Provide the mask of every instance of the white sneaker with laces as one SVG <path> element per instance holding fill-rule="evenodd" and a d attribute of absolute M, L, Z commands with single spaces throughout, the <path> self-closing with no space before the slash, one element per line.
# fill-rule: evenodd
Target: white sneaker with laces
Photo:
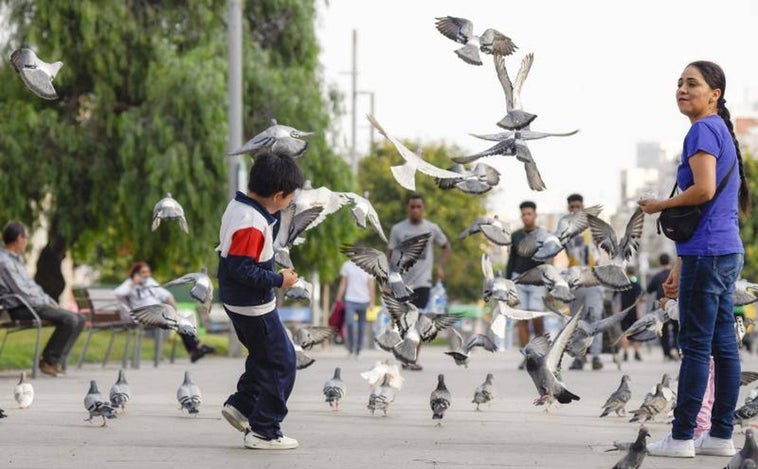
<path fill-rule="evenodd" d="M 722 456 L 728 457 L 733 456 L 736 452 L 732 439 L 725 439 L 713 437 L 707 432 L 705 432 L 694 442 L 695 449 L 695 453 L 699 455 Z"/>
<path fill-rule="evenodd" d="M 225 419 L 236 429 L 241 432 L 246 432 L 249 428 L 249 424 L 248 420 L 240 411 L 230 404 L 226 404 L 222 409 L 222 414 Z"/>
<path fill-rule="evenodd" d="M 664 439 L 647 445 L 647 451 L 650 456 L 686 458 L 695 458 L 695 449 L 694 440 L 679 440 L 673 439 L 671 434 L 668 434 Z"/>
<path fill-rule="evenodd" d="M 246 448 L 253 449 L 276 450 L 296 449 L 299 445 L 298 441 L 292 438 L 284 436 L 274 439 L 266 439 L 250 430 L 248 430 L 245 435 L 244 440 L 244 444 Z"/>

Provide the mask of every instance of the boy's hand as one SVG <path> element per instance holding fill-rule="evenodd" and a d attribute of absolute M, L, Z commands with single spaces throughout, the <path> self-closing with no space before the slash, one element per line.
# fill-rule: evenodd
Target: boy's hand
<path fill-rule="evenodd" d="M 298 280 L 298 276 L 296 272 L 292 269 L 287 268 L 280 271 L 283 276 L 283 280 L 281 288 L 286 290 L 292 287 Z"/>

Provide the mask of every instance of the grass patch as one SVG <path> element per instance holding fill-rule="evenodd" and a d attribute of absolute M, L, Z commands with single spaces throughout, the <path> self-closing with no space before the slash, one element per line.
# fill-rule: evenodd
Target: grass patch
<path fill-rule="evenodd" d="M 30 329 L 13 333 L 9 336 L 3 352 L 0 356 L 0 370 L 6 370 L 27 369 L 32 367 L 36 330 Z M 111 331 L 102 331 L 92 334 L 85 359 L 85 363 L 97 363 L 102 362 L 111 336 Z M 217 354 L 223 356 L 228 354 L 229 340 L 227 334 L 201 334 L 200 339 L 202 343 L 216 348 Z M 173 341 L 177 341 L 175 358 L 187 358 L 188 355 L 178 334 L 172 332 L 163 342 L 162 357 L 169 360 Z M 155 344 L 148 331 L 142 335 L 141 350 L 141 361 L 153 361 L 155 352 Z M 109 362 L 119 363 L 123 357 L 126 338 L 125 333 L 118 333 L 114 342 Z M 68 362 L 69 368 L 76 366 L 81 355 L 86 333 L 86 329 L 79 337 L 70 354 Z M 41 343 L 42 351 L 53 331 L 51 327 L 43 328 Z M 131 359 L 134 340 L 132 336 L 130 344 L 129 360 Z M 0 342 L 3 335 L 6 331 L 0 331 Z"/>

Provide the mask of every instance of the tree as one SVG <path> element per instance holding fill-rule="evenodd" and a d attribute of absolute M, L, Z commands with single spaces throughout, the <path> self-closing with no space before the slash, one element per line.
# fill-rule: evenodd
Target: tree
<path fill-rule="evenodd" d="M 30 0 L 0 0 L 0 5 L 8 7 L 10 39 L 3 51 L 6 58 L 15 47 L 32 47 L 44 61 L 62 60 L 64 64 L 55 81 L 60 101 L 42 101 L 25 89 L 10 67 L 0 67 L 0 105 L 6 118 L 0 121 L 0 186 L 4 194 L 0 217 L 34 222 L 42 212 L 56 235 L 66 240 L 77 261 L 93 263 L 110 281 L 121 277 L 131 261 L 147 258 L 160 276 L 168 277 L 204 266 L 215 271 L 219 220 L 227 203 L 226 176 L 226 0 L 183 1 L 69 2 Z M 248 1 L 244 7 L 245 93 L 245 134 L 249 138 L 268 126 L 269 119 L 318 132 L 302 161 L 303 170 L 317 184 L 328 182 L 345 188 L 352 185 L 346 164 L 326 147 L 324 136 L 331 120 L 317 67 L 318 48 L 313 28 L 315 13 L 313 1 L 278 0 Z M 328 275 L 335 267 L 318 254 L 324 240 L 343 235 L 344 230 L 337 221 L 327 223 L 294 253 L 303 270 L 319 270 Z M 150 230 L 153 205 L 169 191 L 184 206 L 191 233 L 188 237 L 173 223 L 162 224 L 155 233 Z"/>
<path fill-rule="evenodd" d="M 447 237 L 453 249 L 446 271 L 446 288 L 449 299 L 462 302 L 473 302 L 480 298 L 482 285 L 480 239 L 468 239 L 461 242 L 456 240 L 457 235 L 471 224 L 475 217 L 485 214 L 485 195 L 472 195 L 463 193 L 457 190 L 442 190 L 437 187 L 434 178 L 418 173 L 416 179 L 416 191 L 426 198 L 426 217 L 439 225 Z M 404 162 L 393 145 L 386 142 L 374 148 L 370 154 L 361 160 L 358 178 L 361 191 L 368 191 L 370 199 L 376 209 L 387 235 L 392 225 L 406 218 L 405 201 L 411 193 L 396 182 L 391 174 L 390 167 Z M 439 167 L 448 168 L 452 163 L 449 156 L 462 154 L 458 147 L 450 147 L 443 144 L 431 144 L 423 147 L 421 151 L 423 159 Z M 381 250 L 386 248 L 375 234 L 367 232 L 361 235 L 367 244 Z M 415 149 L 418 144 L 414 142 L 404 142 L 408 148 Z"/>
<path fill-rule="evenodd" d="M 744 266 L 742 271 L 741 276 L 751 281 L 758 279 L 758 243 L 758 180 L 755 176 L 758 172 L 758 160 L 752 157 L 749 151 L 743 149 L 743 158 L 744 168 L 751 196 L 752 209 L 751 213 L 744 215 L 740 214 L 740 234 L 745 250 Z"/>

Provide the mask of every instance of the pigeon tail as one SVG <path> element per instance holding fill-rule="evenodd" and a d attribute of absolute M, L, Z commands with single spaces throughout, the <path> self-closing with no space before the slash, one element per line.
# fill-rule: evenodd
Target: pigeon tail
<path fill-rule="evenodd" d="M 479 48 L 474 44 L 467 44 L 467 45 L 454 51 L 457 56 L 465 62 L 472 65 L 482 65 L 482 63 L 479 52 Z"/>
<path fill-rule="evenodd" d="M 392 329 L 387 329 L 381 334 L 375 338 L 375 342 L 382 350 L 387 351 L 393 351 L 391 350 L 403 340 L 397 331 Z"/>
<path fill-rule="evenodd" d="M 404 363 L 409 364 L 415 363 L 417 358 L 416 356 L 418 343 L 408 338 L 406 338 L 392 348 L 393 353 L 400 361 Z"/>
<path fill-rule="evenodd" d="M 617 290 L 626 290 L 631 288 L 631 282 L 621 266 L 614 264 L 607 264 L 609 265 L 595 266 L 592 270 L 599 281 L 607 287 Z"/>
<path fill-rule="evenodd" d="M 435 399 L 432 403 L 433 416 L 431 417 L 435 420 L 444 418 L 444 413 L 449 406 L 449 402 L 444 399 Z"/>
<path fill-rule="evenodd" d="M 556 399 L 559 403 L 564 404 L 570 403 L 574 400 L 580 400 L 580 397 L 563 388 L 560 393 L 555 396 Z"/>

